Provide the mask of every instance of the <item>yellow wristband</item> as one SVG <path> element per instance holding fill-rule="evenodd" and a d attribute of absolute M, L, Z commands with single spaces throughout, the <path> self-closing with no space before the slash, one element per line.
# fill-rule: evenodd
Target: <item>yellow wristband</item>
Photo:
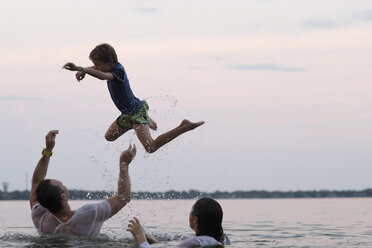
<path fill-rule="evenodd" d="M 51 151 L 47 151 L 45 148 L 43 149 L 41 154 L 48 157 L 51 157 L 53 153 Z"/>

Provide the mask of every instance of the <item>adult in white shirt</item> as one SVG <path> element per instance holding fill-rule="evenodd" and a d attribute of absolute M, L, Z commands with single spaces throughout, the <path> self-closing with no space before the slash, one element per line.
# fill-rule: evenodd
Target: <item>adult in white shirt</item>
<path fill-rule="evenodd" d="M 192 207 L 189 217 L 189 226 L 195 231 L 195 236 L 188 239 L 180 243 L 178 246 L 183 247 L 191 247 L 214 246 L 230 245 L 230 239 L 224 234 L 222 226 L 223 212 L 219 203 L 213 199 L 209 198 L 201 198 Z M 140 248 L 149 248 L 151 247 L 150 243 L 157 243 L 158 241 L 145 233 L 145 231 L 138 219 L 135 217 L 129 223 L 127 231 L 131 232 L 137 241 Z"/>
<path fill-rule="evenodd" d="M 130 178 L 128 172 L 128 166 L 135 156 L 136 152 L 136 147 L 130 145 L 128 149 L 123 152 L 120 157 L 120 168 L 117 195 L 97 203 L 87 204 L 75 210 L 70 209 L 69 201 L 69 193 L 66 187 L 59 181 L 55 179 L 45 179 L 47 172 L 50 158 L 52 155 L 52 151 L 55 145 L 55 140 L 58 130 L 51 130 L 46 136 L 46 147 L 42 152 L 42 156 L 37 165 L 33 173 L 30 201 L 33 222 L 39 234 L 55 234 L 59 233 L 91 237 L 95 237 L 99 235 L 103 222 L 117 213 L 130 201 L 131 193 L 131 189 Z"/>

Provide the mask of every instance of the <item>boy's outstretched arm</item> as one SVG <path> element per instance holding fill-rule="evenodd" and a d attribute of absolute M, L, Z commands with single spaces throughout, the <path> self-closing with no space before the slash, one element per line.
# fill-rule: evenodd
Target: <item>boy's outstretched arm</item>
<path fill-rule="evenodd" d="M 89 67 L 83 68 L 85 67 L 78 66 L 71 62 L 67 62 L 63 67 L 63 69 L 74 71 L 83 72 L 88 74 L 98 79 L 103 80 L 113 80 L 114 78 L 114 76 L 109 72 L 105 72 L 98 70 L 97 70 L 93 67 Z M 79 81 L 78 77 L 77 78 Z"/>

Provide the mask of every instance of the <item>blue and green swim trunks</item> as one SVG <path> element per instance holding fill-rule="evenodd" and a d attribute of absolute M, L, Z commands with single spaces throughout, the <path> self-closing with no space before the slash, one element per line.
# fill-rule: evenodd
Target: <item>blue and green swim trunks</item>
<path fill-rule="evenodd" d="M 119 127 L 127 129 L 127 130 L 132 129 L 134 124 L 148 124 L 149 122 L 147 119 L 147 112 L 149 108 L 148 104 L 145 102 L 144 104 L 135 115 L 124 115 L 124 114 L 119 116 L 116 121 Z"/>

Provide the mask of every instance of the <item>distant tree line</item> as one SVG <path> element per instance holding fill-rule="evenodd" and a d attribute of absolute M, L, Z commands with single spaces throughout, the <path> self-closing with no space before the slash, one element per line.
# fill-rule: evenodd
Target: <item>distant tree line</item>
<path fill-rule="evenodd" d="M 347 197 L 372 197 L 372 189 L 366 189 L 361 191 L 349 190 L 335 191 L 331 190 L 309 191 L 260 191 L 256 190 L 248 191 L 235 191 L 231 192 L 223 191 L 218 191 L 211 193 L 201 192 L 196 190 L 182 191 L 174 191 L 174 190 L 163 192 L 132 192 L 132 199 L 152 200 L 159 199 L 194 199 L 200 197 L 209 197 L 217 199 L 245 199 L 290 198 L 324 198 Z M 96 200 L 108 198 L 114 194 L 114 192 L 100 191 L 70 190 L 69 192 L 71 200 Z M 30 191 L 18 191 L 6 192 L 0 191 L 0 200 L 28 200 L 30 197 Z"/>

